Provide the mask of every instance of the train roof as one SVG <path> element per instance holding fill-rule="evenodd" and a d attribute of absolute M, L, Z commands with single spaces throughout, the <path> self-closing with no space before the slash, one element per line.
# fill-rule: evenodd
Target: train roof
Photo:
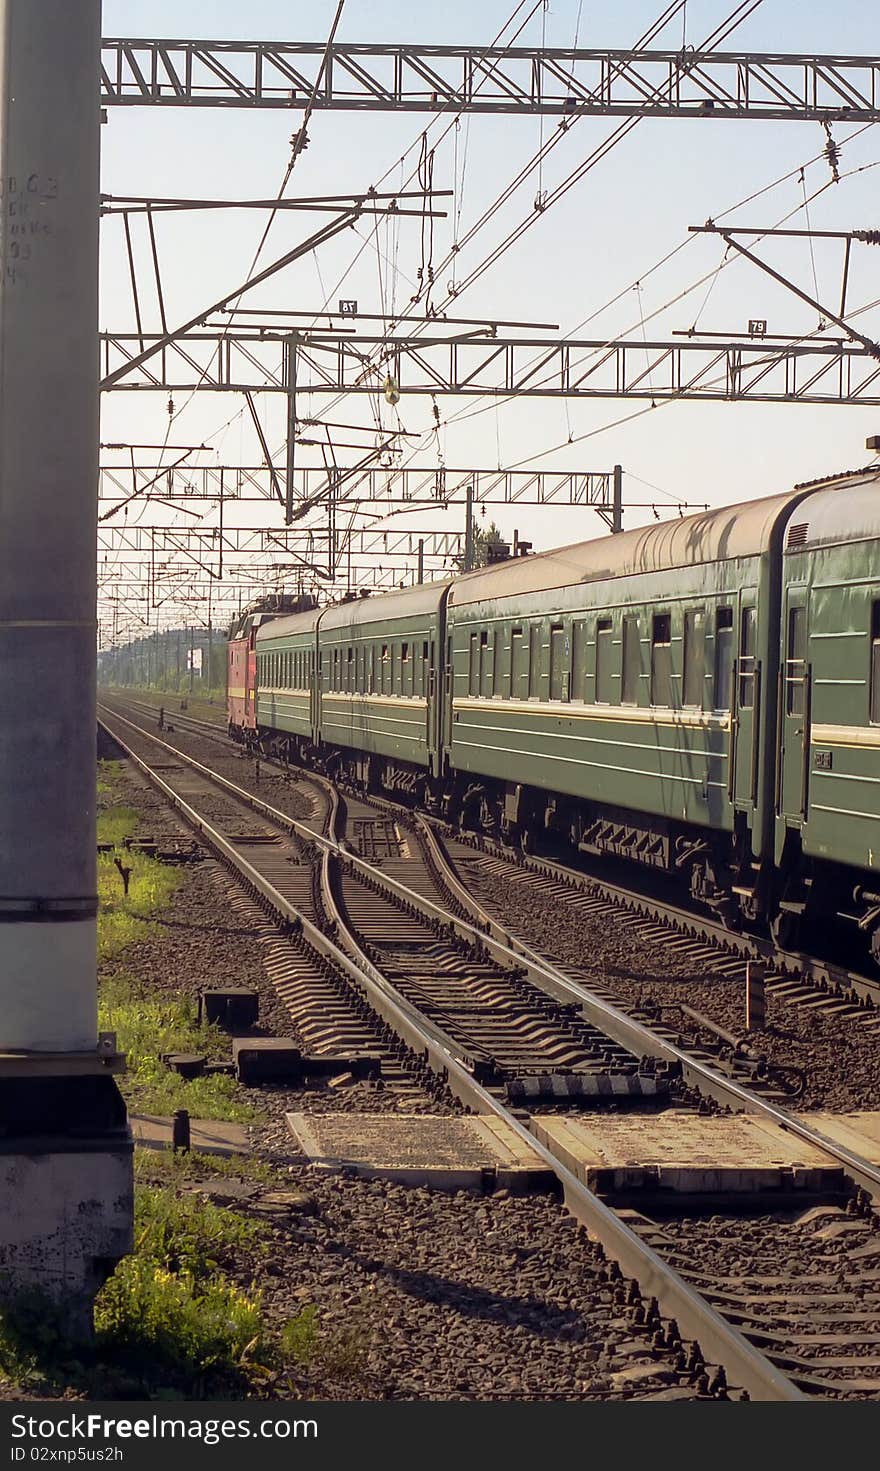
<path fill-rule="evenodd" d="M 790 517 L 786 535 L 786 551 L 792 552 L 829 545 L 880 539 L 880 466 L 872 466 L 862 471 L 853 472 L 846 478 L 838 478 L 807 495 Z"/>
<path fill-rule="evenodd" d="M 376 598 L 366 598 L 335 605 L 324 610 L 321 620 L 321 633 L 332 629 L 353 627 L 388 620 L 395 621 L 422 614 L 434 614 L 438 612 L 446 589 L 450 584 L 450 579 L 415 585 L 407 589 L 386 593 Z"/>
<path fill-rule="evenodd" d="M 256 635 L 256 644 L 282 637 L 289 637 L 314 631 L 321 613 L 321 609 L 315 608 L 307 611 L 274 618 L 260 627 Z"/>
<path fill-rule="evenodd" d="M 450 595 L 450 605 L 459 606 L 595 581 L 728 560 L 761 553 L 769 547 L 771 535 L 786 507 L 802 498 L 804 493 L 795 491 L 734 506 L 717 507 L 683 518 L 662 522 L 480 569 L 456 580 Z"/>

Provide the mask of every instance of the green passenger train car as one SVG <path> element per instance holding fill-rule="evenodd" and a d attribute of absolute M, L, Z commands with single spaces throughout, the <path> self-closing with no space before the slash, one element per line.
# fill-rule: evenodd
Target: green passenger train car
<path fill-rule="evenodd" d="M 688 874 L 693 892 L 727 904 L 735 888 L 747 905 L 758 906 L 761 868 L 772 848 L 768 795 L 773 773 L 778 594 L 774 585 L 785 517 L 798 496 L 781 496 L 633 531 L 487 569 L 457 580 L 449 595 L 447 641 L 452 683 L 445 733 L 449 767 L 482 779 L 482 820 L 506 833 L 556 827 L 589 851 L 610 851 Z"/>
<path fill-rule="evenodd" d="M 779 936 L 791 939 L 804 916 L 843 915 L 856 921 L 880 958 L 880 473 L 876 468 L 798 488 L 789 494 L 724 508 L 492 566 L 449 580 L 267 622 L 256 631 L 258 739 L 263 745 L 370 786 L 400 792 L 451 819 L 529 846 L 545 832 L 592 853 L 612 853 L 680 875 L 694 895 L 731 921 L 767 919 Z"/>
<path fill-rule="evenodd" d="M 305 747 L 313 741 L 317 723 L 317 703 L 315 687 L 316 647 L 316 630 L 321 613 L 317 608 L 309 611 L 276 618 L 262 625 L 256 637 L 257 679 L 257 722 L 260 729 L 278 731 L 296 739 L 296 745 Z"/>
<path fill-rule="evenodd" d="M 875 892 L 880 884 L 880 478 L 874 471 L 813 493 L 799 505 L 788 526 L 783 559 L 783 604 L 780 625 L 779 743 L 776 800 L 776 864 L 786 877 L 782 905 L 795 918 L 806 910 L 833 912 L 849 910 L 872 935 L 875 951 L 880 949 L 880 900 Z"/>
<path fill-rule="evenodd" d="M 423 794 L 427 780 L 439 771 L 439 742 L 437 670 L 441 647 L 441 621 L 447 583 L 436 582 L 379 597 L 346 602 L 324 610 L 318 629 L 320 668 L 318 741 L 357 755 L 351 773 L 369 785 L 379 783 L 387 789 Z"/>

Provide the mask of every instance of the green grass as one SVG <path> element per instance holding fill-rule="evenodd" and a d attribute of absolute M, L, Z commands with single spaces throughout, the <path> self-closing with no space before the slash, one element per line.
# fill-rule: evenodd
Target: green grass
<path fill-rule="evenodd" d="M 99 801 L 99 808 L 105 804 L 100 799 L 109 797 L 117 791 L 125 766 L 124 762 L 115 760 L 99 760 L 97 764 L 97 790 Z"/>
<path fill-rule="evenodd" d="M 98 854 L 98 958 L 103 962 L 118 956 L 127 946 L 150 935 L 149 917 L 167 906 L 182 879 L 175 869 L 137 851 L 116 847 L 113 852 Z M 111 807 L 99 817 L 99 841 L 118 843 L 137 826 L 138 815 L 129 808 Z M 131 871 L 127 896 L 122 877 L 115 864 L 116 856 Z M 101 837 L 102 829 L 108 836 Z"/>
<path fill-rule="evenodd" d="M 114 806 L 98 813 L 97 824 L 97 840 L 99 844 L 110 844 L 117 848 L 121 847 L 127 839 L 134 835 L 140 822 L 140 816 L 134 809 L 122 806 Z"/>
<path fill-rule="evenodd" d="M 167 1188 L 139 1187 L 136 1193 L 135 1253 L 122 1261 L 95 1300 L 95 1343 L 76 1347 L 65 1338 L 57 1309 L 37 1292 L 22 1295 L 0 1314 L 0 1375 L 19 1388 L 53 1394 L 71 1387 L 92 1397 L 201 1397 L 258 1391 L 267 1371 L 261 1360 L 276 1355 L 276 1341 L 268 1338 L 260 1294 L 231 1280 L 223 1269 L 267 1249 L 265 1225 Z"/>
<path fill-rule="evenodd" d="M 311 1391 L 330 1378 L 334 1384 L 362 1373 L 371 1336 L 367 1319 L 356 1311 L 343 1329 L 324 1330 L 316 1306 L 307 1303 L 295 1317 L 279 1324 L 268 1319 L 262 1295 L 248 1280 L 251 1269 L 272 1248 L 272 1230 L 265 1223 L 178 1189 L 189 1172 L 248 1175 L 272 1185 L 276 1174 L 264 1162 L 164 1155 L 172 1183 L 136 1185 L 134 1253 L 120 1263 L 96 1299 L 94 1343 L 75 1346 L 65 1339 L 57 1309 L 39 1293 L 23 1295 L 0 1313 L 0 1380 L 22 1391 L 58 1398 L 72 1391 L 92 1399 L 294 1397 L 303 1393 L 303 1374 Z M 136 1151 L 136 1173 L 154 1169 L 158 1158 Z"/>
<path fill-rule="evenodd" d="M 281 1188 L 287 1185 L 287 1177 L 266 1161 L 247 1155 L 238 1154 L 226 1156 L 204 1154 L 197 1151 L 185 1152 L 136 1148 L 134 1154 L 134 1169 L 135 1181 L 140 1184 L 173 1184 L 196 1179 L 231 1179 Z"/>
<path fill-rule="evenodd" d="M 265 1351 L 265 1333 L 259 1296 L 249 1296 L 233 1283 L 220 1279 L 199 1283 L 187 1274 L 174 1274 L 136 1255 L 123 1261 L 102 1292 L 95 1310 L 99 1352 L 135 1372 L 146 1360 L 153 1371 L 177 1376 L 202 1375 L 212 1371 L 227 1381 L 244 1380 L 249 1364 L 255 1369 Z"/>
<path fill-rule="evenodd" d="M 232 1077 L 212 1074 L 188 1080 L 169 1070 L 160 1057 L 169 1052 L 195 1053 L 222 1060 L 229 1055 L 229 1039 L 218 1027 L 198 1024 L 195 1005 L 191 998 L 156 995 L 125 973 L 119 972 L 102 980 L 99 990 L 99 1029 L 116 1032 L 118 1049 L 127 1055 L 128 1071 L 121 1081 L 130 1106 L 143 1113 L 167 1115 L 185 1107 L 193 1117 L 248 1123 L 259 1115 L 250 1105 L 237 1101 L 237 1085 Z"/>
<path fill-rule="evenodd" d="M 262 1223 L 218 1206 L 191 1193 L 181 1194 L 166 1186 L 139 1185 L 136 1194 L 135 1223 L 135 1255 L 164 1271 L 189 1277 L 195 1283 L 214 1276 L 221 1268 L 234 1266 L 237 1253 L 265 1248 L 266 1228 Z"/>
<path fill-rule="evenodd" d="M 222 1060 L 229 1057 L 229 1039 L 217 1028 L 198 1025 L 194 1000 L 188 997 L 162 995 L 138 982 L 125 968 L 111 968 L 133 944 L 159 935 L 154 917 L 166 908 L 183 880 L 179 871 L 146 855 L 118 845 L 136 829 L 139 819 L 134 809 L 121 805 L 106 805 L 99 818 L 99 840 L 114 843 L 114 850 L 98 856 L 98 956 L 103 968 L 99 988 L 99 1029 L 116 1032 L 118 1048 L 128 1056 L 128 1071 L 121 1083 L 129 1105 L 137 1111 L 165 1116 L 185 1107 L 193 1117 L 248 1123 L 259 1115 L 250 1105 L 237 1101 L 237 1083 L 230 1077 L 215 1074 L 185 1081 L 160 1060 L 168 1052 L 191 1052 Z M 112 795 L 118 783 L 118 763 L 100 763 L 99 777 Z M 130 872 L 128 893 L 113 859 L 118 858 Z"/>

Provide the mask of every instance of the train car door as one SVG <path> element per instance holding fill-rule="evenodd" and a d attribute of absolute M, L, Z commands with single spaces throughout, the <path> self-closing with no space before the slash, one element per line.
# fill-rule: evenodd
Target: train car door
<path fill-rule="evenodd" d="M 551 701 L 567 702 L 570 698 L 570 652 L 571 642 L 568 630 L 561 623 L 551 625 L 550 634 L 550 684 L 549 697 Z"/>
<path fill-rule="evenodd" d="M 436 675 L 436 642 L 433 637 L 423 645 L 428 655 L 423 661 L 423 691 L 426 701 L 426 743 L 428 755 L 428 768 L 432 775 L 437 775 L 439 771 L 438 746 L 440 735 L 436 720 L 437 702 Z"/>
<path fill-rule="evenodd" d="M 740 809 L 753 805 L 757 795 L 758 757 L 757 740 L 759 723 L 761 664 L 757 657 L 758 645 L 758 622 L 757 591 L 749 590 L 742 593 L 739 614 L 739 636 L 734 703 L 737 725 L 734 759 L 735 773 L 734 800 Z"/>
<path fill-rule="evenodd" d="M 447 753 L 451 753 L 453 734 L 453 711 L 454 689 L 453 654 L 453 633 L 449 631 L 446 638 L 446 653 L 443 674 L 443 744 Z"/>
<path fill-rule="evenodd" d="M 257 729 L 257 654 L 255 646 L 256 636 L 256 629 L 252 628 L 248 640 L 246 656 L 245 703 L 245 725 L 251 729 Z"/>
<path fill-rule="evenodd" d="M 786 588 L 783 630 L 784 645 L 782 662 L 781 761 L 780 804 L 781 814 L 790 825 L 800 825 L 807 817 L 810 707 L 810 666 L 808 662 L 808 601 L 806 588 L 795 586 Z"/>

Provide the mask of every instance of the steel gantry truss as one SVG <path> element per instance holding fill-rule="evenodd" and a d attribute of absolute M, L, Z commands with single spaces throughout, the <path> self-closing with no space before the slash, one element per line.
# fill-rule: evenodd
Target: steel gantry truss
<path fill-rule="evenodd" d="M 428 194 L 410 210 L 385 195 L 278 203 L 339 211 L 335 220 L 219 302 L 171 329 L 166 320 L 153 221 L 162 209 L 215 207 L 231 201 L 133 199 L 104 201 L 104 212 L 123 212 L 137 331 L 101 334 L 103 390 L 244 393 L 264 457 L 263 466 L 191 466 L 189 450 L 171 465 L 103 466 L 100 480 L 99 585 L 102 602 L 114 609 L 114 640 L 121 613 L 135 628 L 207 602 L 208 624 L 257 597 L 342 583 L 350 589 L 397 586 L 450 571 L 473 544 L 475 504 L 587 506 L 620 529 L 621 472 L 475 471 L 396 466 L 395 434 L 348 467 L 296 464 L 303 437 L 298 402 L 308 395 L 369 394 L 394 404 L 402 394 L 498 397 L 682 399 L 867 405 L 880 404 L 880 367 L 867 340 L 822 335 L 808 340 L 684 337 L 674 341 L 575 341 L 534 335 L 556 330 L 548 324 L 529 324 L 530 336 L 511 334 L 526 324 L 426 320 L 403 332 L 403 318 L 381 335 L 362 335 L 360 321 L 297 330 L 270 313 L 228 311 L 242 294 L 366 213 L 435 214 Z M 827 126 L 829 159 L 835 168 L 830 123 L 880 121 L 880 57 L 679 51 L 113 39 L 102 42 L 101 101 L 106 107 L 199 107 L 303 111 L 320 110 L 559 116 L 560 130 L 584 116 L 817 120 Z M 128 216 L 145 212 L 160 306 L 161 334 L 144 330 Z M 395 512 L 446 507 L 465 501 L 465 531 L 384 530 Z M 286 402 L 286 446 L 280 466 L 272 459 L 254 395 L 280 393 Z M 231 527 L 229 506 L 273 502 L 284 505 L 285 527 L 247 527 L 245 511 Z M 192 515 L 192 525 L 166 525 L 183 511 Z M 243 201 L 250 208 L 274 208 L 272 201 Z M 131 501 L 137 502 L 137 525 L 128 521 Z"/>
<path fill-rule="evenodd" d="M 249 527 L 197 528 L 192 527 L 156 528 L 123 525 L 100 527 L 98 535 L 99 554 L 105 552 L 113 556 L 115 567 L 134 564 L 126 561 L 125 553 L 148 554 L 163 558 L 180 553 L 199 565 L 207 573 L 218 578 L 258 559 L 265 564 L 268 557 L 313 558 L 328 537 L 325 528 L 280 528 L 275 530 Z M 465 532 L 356 528 L 338 536 L 336 554 L 369 559 L 383 558 L 412 560 L 421 549 L 426 559 L 444 564 L 461 552 Z M 280 573 L 286 566 L 279 560 L 272 570 Z"/>
<path fill-rule="evenodd" d="M 304 109 L 311 99 L 315 109 L 373 111 L 583 115 L 875 121 L 880 117 L 880 57 L 729 52 L 592 50 L 566 48 L 332 44 L 318 85 L 326 44 L 203 40 L 106 39 L 102 44 L 101 97 L 103 105 L 272 109 Z"/>
<path fill-rule="evenodd" d="M 394 508 L 442 508 L 465 503 L 469 487 L 475 504 L 539 506 L 548 505 L 613 509 L 615 471 L 464 470 L 447 467 L 375 467 L 340 469 L 329 472 L 322 466 L 305 466 L 296 470 L 295 505 L 304 502 L 314 505 L 330 494 L 361 513 L 372 506 L 378 515 Z M 127 467 L 108 465 L 100 467 L 99 503 L 120 506 L 129 500 L 194 507 L 198 502 L 246 504 L 272 501 L 274 494 L 272 471 L 265 466 L 161 466 L 141 464 Z"/>
<path fill-rule="evenodd" d="M 767 339 L 727 341 L 545 340 L 490 335 L 413 337 L 301 334 L 227 328 L 185 333 L 172 341 L 148 334 L 104 333 L 101 338 L 102 372 L 114 390 L 276 392 L 291 394 L 379 393 L 389 378 L 397 393 L 505 397 L 683 399 L 876 406 L 880 403 L 880 364 L 862 349 L 837 340 L 773 341 Z M 157 350 L 142 363 L 145 342 Z"/>

